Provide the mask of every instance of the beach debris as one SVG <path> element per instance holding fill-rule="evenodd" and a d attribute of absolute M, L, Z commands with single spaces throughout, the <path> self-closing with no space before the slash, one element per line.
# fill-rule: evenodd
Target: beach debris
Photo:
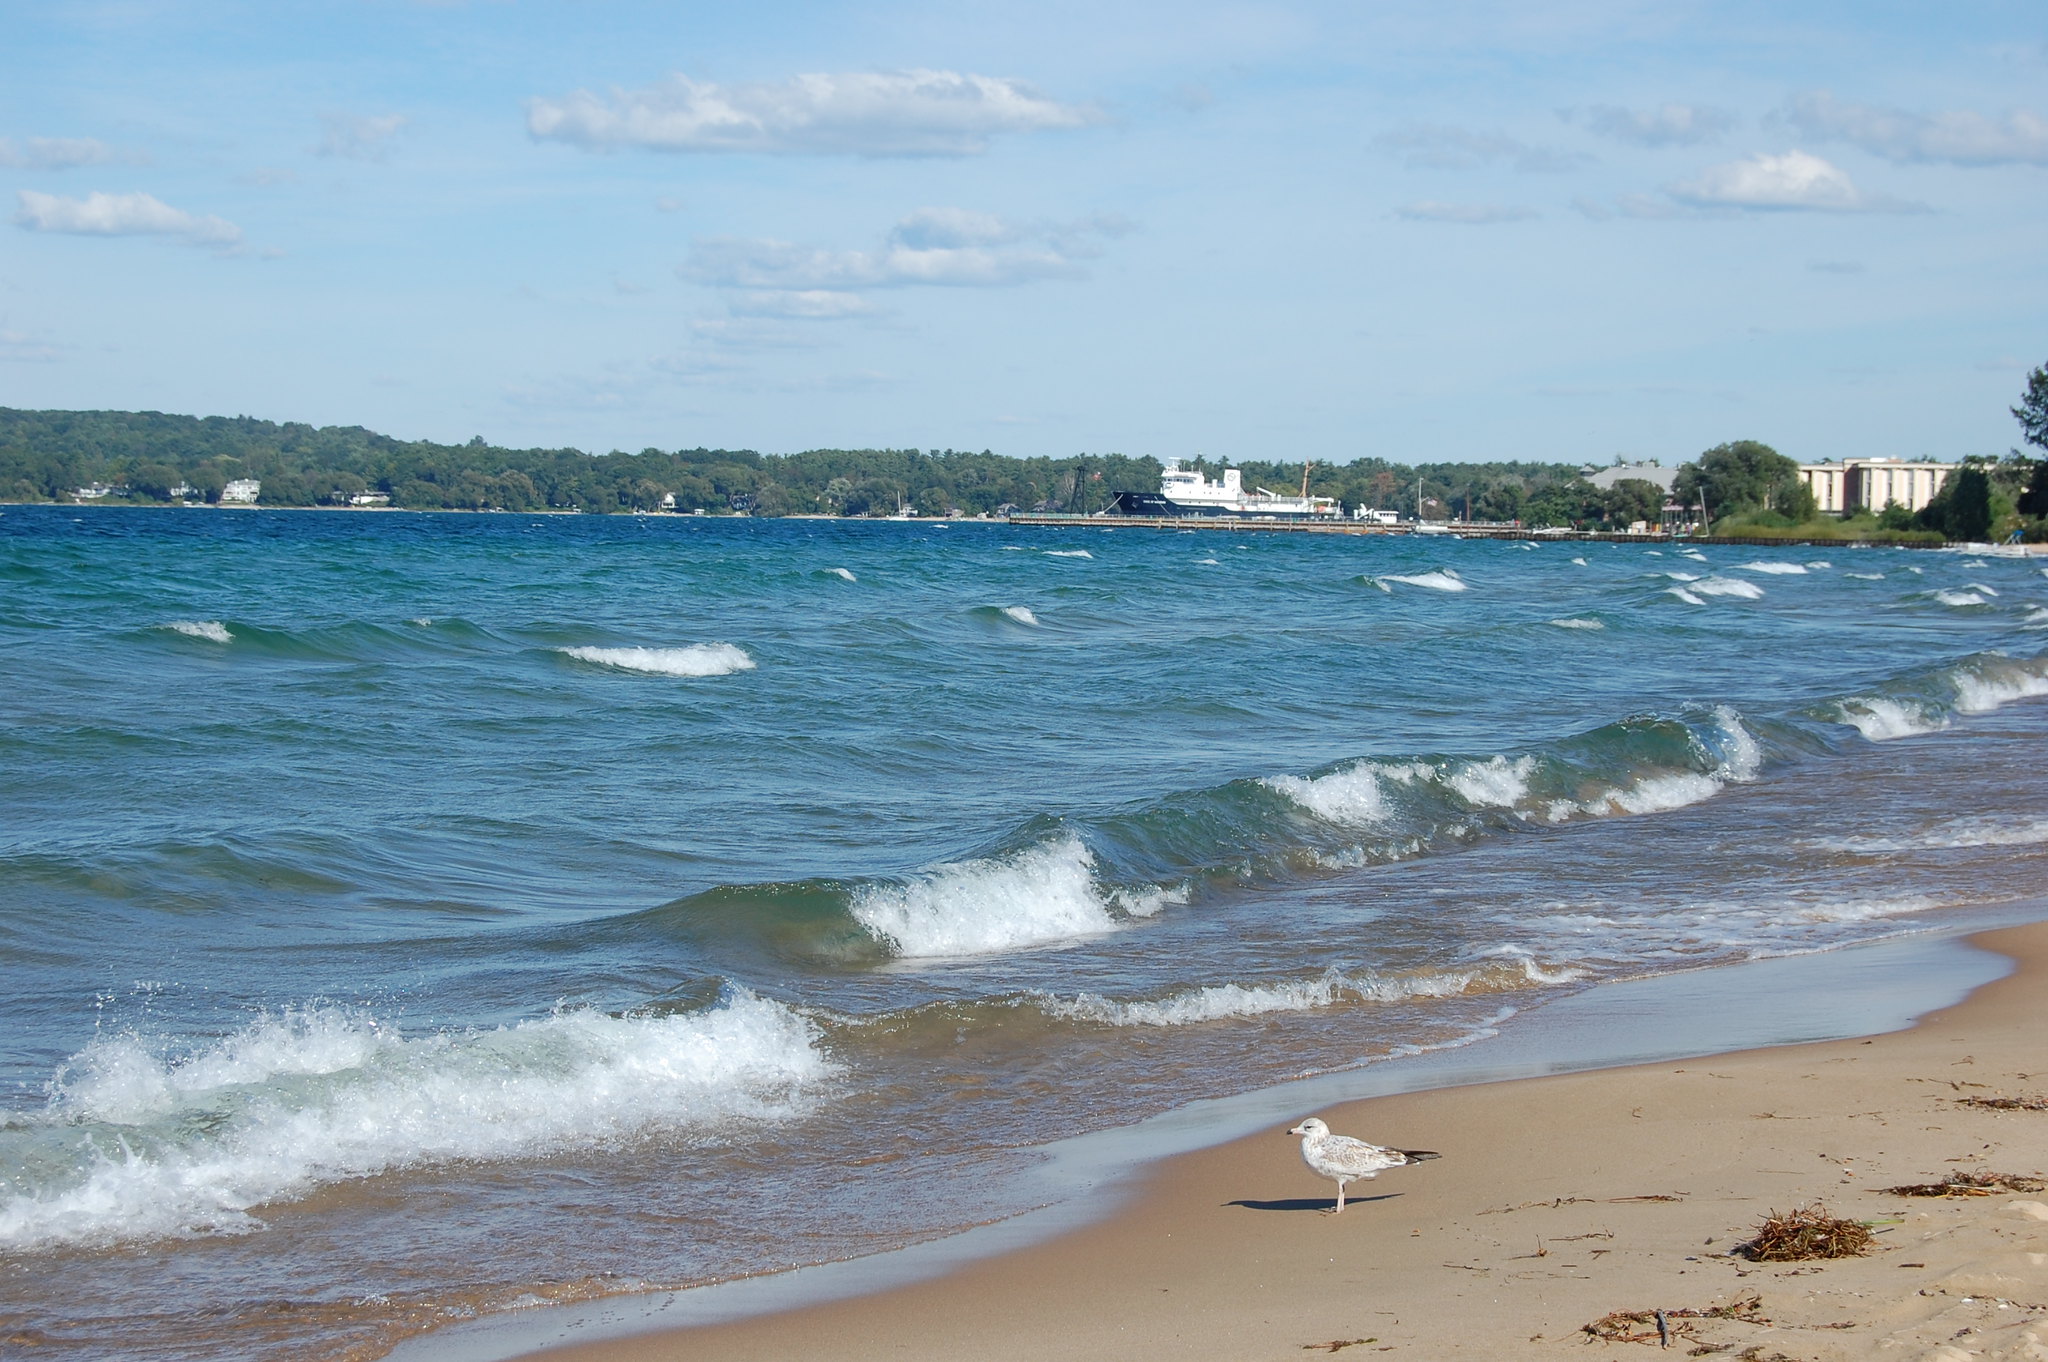
<path fill-rule="evenodd" d="M 1313 1171 L 1338 1183 L 1335 1203 L 1328 1213 L 1340 1213 L 1345 1207 L 1345 1187 L 1349 1181 L 1373 1178 L 1386 1169 L 1441 1158 L 1439 1152 L 1423 1150 L 1402 1150 L 1374 1145 L 1352 1137 L 1332 1134 L 1324 1121 L 1311 1116 L 1285 1133 L 1301 1137 L 1303 1162 Z"/>
<path fill-rule="evenodd" d="M 1377 1343 L 1377 1336 L 1344 1340 L 1333 1340 L 1302 1345 L 1302 1350 L 1320 1350 L 1333 1353 L 1348 1347 Z"/>
<path fill-rule="evenodd" d="M 1989 1110 L 2010 1111 L 2048 1111 L 2048 1097 L 2038 1096 L 2023 1097 L 1968 1097 L 1953 1099 L 1957 1105 Z"/>
<path fill-rule="evenodd" d="M 1831 1216 L 1823 1205 L 1816 1204 L 1787 1213 L 1771 1212 L 1758 1227 L 1753 1238 L 1733 1251 L 1755 1262 L 1791 1262 L 1861 1256 L 1869 1247 L 1873 1236 L 1867 1223 Z"/>
<path fill-rule="evenodd" d="M 1666 1349 L 1677 1339 L 1693 1335 L 1697 1327 L 1694 1321 L 1729 1320 L 1762 1325 L 1771 1321 L 1761 1314 L 1761 1295 L 1751 1293 L 1719 1306 L 1702 1308 L 1654 1309 L 1631 1311 L 1615 1311 L 1581 1328 L 1581 1332 L 1592 1338 L 1607 1342 L 1656 1342 Z M 1733 1344 L 1692 1350 L 1690 1355 L 1727 1350 Z"/>
<path fill-rule="evenodd" d="M 1900 1185 L 1879 1189 L 1887 1194 L 1909 1197 L 1938 1197 L 1953 1198 L 1990 1196 L 2000 1192 L 2033 1193 L 2048 1190 L 2048 1182 L 2036 1177 L 1981 1170 L 1970 1172 L 1952 1172 L 1941 1182 Z"/>

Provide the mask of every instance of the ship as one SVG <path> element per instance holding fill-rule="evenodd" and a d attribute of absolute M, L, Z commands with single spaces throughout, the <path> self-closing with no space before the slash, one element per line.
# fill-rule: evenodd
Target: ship
<path fill-rule="evenodd" d="M 1337 498 L 1307 495 L 1308 469 L 1304 470 L 1302 493 L 1297 496 L 1278 494 L 1264 488 L 1244 489 L 1241 469 L 1223 469 L 1220 482 L 1212 482 L 1199 470 L 1182 468 L 1178 459 L 1165 461 L 1159 492 L 1119 492 L 1104 514 L 1115 516 L 1160 517 L 1220 517 L 1254 519 L 1337 519 L 1341 513 Z"/>

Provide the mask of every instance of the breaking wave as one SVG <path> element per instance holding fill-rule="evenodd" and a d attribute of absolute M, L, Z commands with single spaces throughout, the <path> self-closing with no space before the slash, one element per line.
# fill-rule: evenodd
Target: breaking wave
<path fill-rule="evenodd" d="M 1710 576 L 1695 583 L 1691 590 L 1703 596 L 1721 596 L 1751 600 L 1760 599 L 1765 593 L 1756 584 L 1738 579 Z"/>
<path fill-rule="evenodd" d="M 1045 551 L 1046 556 L 1069 558 L 1092 559 L 1093 554 L 1083 548 L 1075 550 L 1049 550 Z"/>
<path fill-rule="evenodd" d="M 1899 679 L 1873 692 L 1844 697 L 1822 711 L 1829 719 L 1852 726 L 1873 742 L 1940 731 L 1953 725 L 1956 716 L 1988 713 L 2014 701 L 2048 695 L 2048 657 L 2016 659 L 1988 652 L 1933 671 Z"/>
<path fill-rule="evenodd" d="M 1022 606 L 1005 606 L 1000 608 L 1000 614 L 1019 624 L 1036 627 L 1040 625 L 1040 621 L 1028 607 Z"/>
<path fill-rule="evenodd" d="M 672 648 L 623 647 L 568 647 L 555 650 L 580 661 L 627 671 L 690 678 L 716 677 L 753 669 L 757 664 L 742 648 L 726 643 L 711 643 Z"/>
<path fill-rule="evenodd" d="M 617 1017 L 579 1009 L 499 1028 L 412 1036 L 349 1008 L 311 1007 L 263 1016 L 213 1043 L 178 1054 L 134 1034 L 99 1037 L 59 1069 L 43 1110 L 0 1124 L 8 1165 L 28 1170 L 0 1204 L 0 1245 L 15 1249 L 246 1232 L 262 1228 L 255 1209 L 330 1184 L 410 1167 L 537 1156 L 662 1131 L 702 1132 L 730 1122 L 776 1120 L 802 1112 L 836 1069 L 820 1048 L 817 1027 L 786 1007 L 734 987 L 710 1010 L 685 1015 Z"/>
<path fill-rule="evenodd" d="M 231 643 L 234 637 L 221 621 L 175 621 L 161 627 L 185 636 L 223 644 Z"/>
<path fill-rule="evenodd" d="M 1762 561 L 1757 562 L 1733 565 L 1739 570 L 1769 575 L 1802 575 L 1808 572 L 1808 567 L 1800 564 L 1778 561 Z M 1825 568 L 1826 563 L 1817 565 Z"/>
<path fill-rule="evenodd" d="M 1462 592 L 1469 589 L 1469 585 L 1452 569 L 1445 568 L 1412 575 L 1389 574 L 1384 580 L 1444 592 Z"/>
<path fill-rule="evenodd" d="M 1119 911 L 1095 883 L 1093 854 L 1077 837 L 1067 836 L 1004 856 L 949 863 L 901 883 L 864 885 L 854 895 L 849 909 L 856 920 L 899 958 L 937 958 L 977 955 L 1076 940 L 1113 931 L 1119 924 Z"/>
<path fill-rule="evenodd" d="M 1549 623 L 1555 627 L 1578 630 L 1601 630 L 1606 627 L 1603 621 L 1596 618 L 1573 618 L 1550 619 Z"/>

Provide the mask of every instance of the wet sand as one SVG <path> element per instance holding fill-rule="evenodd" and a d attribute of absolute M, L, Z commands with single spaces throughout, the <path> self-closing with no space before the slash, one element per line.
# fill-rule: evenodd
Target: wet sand
<path fill-rule="evenodd" d="M 2048 1192 L 1911 1200 L 1882 1190 L 1968 1171 L 2048 1173 L 2048 1111 L 1983 1109 L 1965 1100 L 2048 1094 L 2048 923 L 1976 937 L 2019 963 L 2018 971 L 1906 1031 L 1875 1037 L 1377 1098 L 1318 1111 L 1335 1129 L 1396 1146 L 1438 1149 L 1444 1158 L 1352 1185 L 1347 1211 L 1328 1215 L 1334 1186 L 1310 1173 L 1280 1130 L 1162 1161 L 1111 1219 L 1031 1248 L 966 1264 L 950 1275 L 861 1297 L 728 1323 L 550 1349 L 534 1356 L 577 1362 L 650 1362 L 654 1359 L 1272 1359 L 1392 1353 L 1423 1358 L 1577 1357 L 1658 1344 L 1653 1321 L 1628 1328 L 1647 1343 L 1594 1342 L 1583 1327 L 1616 1311 L 1665 1311 L 1674 1354 L 1804 1362 L 1856 1359 L 2048 1358 Z M 1767 1213 L 1818 1203 L 1835 1215 L 1877 1223 L 1869 1256 L 1807 1264 L 1760 1264 L 1731 1254 Z"/>

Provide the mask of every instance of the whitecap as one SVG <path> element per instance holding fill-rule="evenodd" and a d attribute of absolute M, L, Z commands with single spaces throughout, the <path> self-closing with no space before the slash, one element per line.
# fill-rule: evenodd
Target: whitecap
<path fill-rule="evenodd" d="M 1528 780 L 1536 767 L 1536 758 L 1526 755 L 1518 758 L 1495 756 L 1483 762 L 1462 762 L 1454 764 L 1442 777 L 1444 784 L 1473 807 L 1514 808 L 1529 794 Z"/>
<path fill-rule="evenodd" d="M 1550 624 L 1559 628 L 1582 630 L 1601 630 L 1605 628 L 1604 622 L 1596 618 L 1583 618 L 1569 617 L 1549 620 Z"/>
<path fill-rule="evenodd" d="M 1583 557 L 1573 557 L 1570 561 L 1572 564 L 1580 566 L 1588 566 L 1587 560 Z"/>
<path fill-rule="evenodd" d="M 1196 560 L 1196 565 L 1220 566 L 1220 561 L 1212 557 Z"/>
<path fill-rule="evenodd" d="M 1675 586 L 1667 589 L 1665 593 L 1673 596 L 1686 603 L 1697 606 L 1705 604 L 1703 599 L 1681 586 Z"/>
<path fill-rule="evenodd" d="M 1381 781 L 1384 769 L 1374 763 L 1362 761 L 1344 769 L 1318 777 L 1283 775 L 1263 778 L 1261 782 L 1325 821 L 1350 826 L 1370 825 L 1384 820 L 1388 812 Z"/>
<path fill-rule="evenodd" d="M 1389 575 L 1385 580 L 1445 592 L 1463 592 L 1470 588 L 1453 569 L 1440 569 L 1413 575 Z"/>
<path fill-rule="evenodd" d="M 1682 582 L 1695 582 L 1700 580 L 1700 575 L 1676 570 L 1668 570 L 1661 573 L 1666 579 Z"/>
<path fill-rule="evenodd" d="M 1769 575 L 1803 575 L 1808 571 L 1805 566 L 1794 563 L 1778 561 L 1762 561 L 1735 565 L 1740 570 Z"/>
<path fill-rule="evenodd" d="M 715 677 L 753 669 L 757 664 L 742 648 L 726 643 L 710 643 L 668 648 L 626 647 L 573 647 L 557 649 L 562 654 L 582 661 L 627 671 L 691 678 Z"/>
<path fill-rule="evenodd" d="M 231 643 L 233 636 L 221 621 L 174 621 L 162 627 L 185 636 L 222 644 Z"/>
<path fill-rule="evenodd" d="M 856 894 L 850 911 L 867 931 L 901 958 L 939 958 L 978 955 L 1075 940 L 1112 931 L 1119 925 L 1111 904 L 1093 881 L 1094 856 L 1079 839 L 1069 836 L 1041 843 L 1004 857 L 976 859 L 942 865 L 902 883 L 867 886 Z"/>
<path fill-rule="evenodd" d="M 1844 576 L 1852 579 L 1872 581 L 1884 580 L 1885 574 L 1878 573 L 1845 572 Z"/>
<path fill-rule="evenodd" d="M 1093 554 L 1083 548 L 1075 550 L 1046 550 L 1046 556 L 1069 558 L 1092 559 Z"/>
<path fill-rule="evenodd" d="M 736 988 L 714 1009 L 689 1015 L 615 1017 L 591 1010 L 568 1011 L 491 1030 L 433 1032 L 412 1037 L 363 1013 L 320 1006 L 265 1016 L 190 1054 L 172 1055 L 134 1035 L 103 1035 L 67 1062 L 52 1081 L 47 1109 L 12 1121 L 42 1148 L 33 1172 L 13 1182 L 0 1209 L 0 1245 L 19 1250 L 64 1243 L 89 1245 L 262 1229 L 253 1208 L 308 1193 L 318 1186 L 449 1161 L 524 1158 L 616 1142 L 643 1132 L 790 1118 L 810 1108 L 816 1086 L 836 1073 L 814 1025 L 788 1008 Z"/>
<path fill-rule="evenodd" d="M 1804 565 L 1809 569 L 1816 570 L 1826 570 L 1831 569 L 1831 562 L 1824 560 L 1811 560 Z"/>
<path fill-rule="evenodd" d="M 1988 713 L 2016 700 L 2048 695 L 2048 667 L 2038 661 L 2033 664 L 1990 664 L 1978 670 L 1960 670 L 1954 677 L 1958 710 L 1966 714 Z"/>
<path fill-rule="evenodd" d="M 999 608 L 1002 615 L 1019 624 L 1036 627 L 1040 625 L 1040 621 L 1028 607 L 1022 606 L 1006 606 Z"/>
<path fill-rule="evenodd" d="M 1875 697 L 1856 697 L 1839 702 L 1837 708 L 1840 721 L 1853 726 L 1869 741 L 1879 742 L 1938 731 L 1949 726 L 1949 718 L 1914 701 L 1879 696 Z"/>
<path fill-rule="evenodd" d="M 1710 576 L 1694 584 L 1693 590 L 1700 595 L 1722 596 L 1750 600 L 1760 599 L 1764 594 L 1763 590 L 1753 583 L 1738 579 Z"/>
<path fill-rule="evenodd" d="M 1044 994 L 1033 995 L 1038 1006 L 1049 1016 L 1120 1027 L 1176 1027 L 1274 1014 L 1314 1011 L 1345 1004 L 1394 1002 L 1418 998 L 1448 998 L 1509 990 L 1530 985 L 1555 985 L 1585 977 L 1585 970 L 1570 966 L 1546 967 L 1521 953 L 1511 953 L 1512 964 L 1424 972 L 1412 975 L 1347 974 L 1333 968 L 1316 978 L 1260 983 L 1229 983 L 1175 991 L 1161 998 L 1124 1001 L 1086 992 L 1070 998 Z"/>
<path fill-rule="evenodd" d="M 1964 590 L 1941 589 L 1932 593 L 1932 599 L 1941 604 L 1953 608 L 1966 608 L 1987 606 L 1991 603 L 1987 598 L 1972 591 Z"/>
<path fill-rule="evenodd" d="M 848 582 L 857 582 L 856 574 L 844 567 L 831 567 L 825 571 Z"/>

